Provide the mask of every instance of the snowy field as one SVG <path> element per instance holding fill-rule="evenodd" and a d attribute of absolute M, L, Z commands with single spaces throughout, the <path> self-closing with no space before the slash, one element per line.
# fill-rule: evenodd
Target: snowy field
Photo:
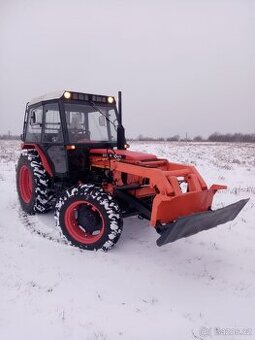
<path fill-rule="evenodd" d="M 214 208 L 218 208 L 250 196 L 250 200 L 236 220 L 213 229 L 159 248 L 155 243 L 158 236 L 145 220 L 141 221 L 133 217 L 125 220 L 122 236 L 113 250 L 107 253 L 82 251 L 66 244 L 55 228 L 53 213 L 41 216 L 26 216 L 20 209 L 15 186 L 15 166 L 19 153 L 19 142 L 0 141 L 0 148 L 0 281 L 0 340 L 7 340 L 47 340 L 77 339 L 81 340 L 132 339 L 186 340 L 191 339 L 255 339 L 255 145 L 199 143 L 131 143 L 131 149 L 153 153 L 173 161 L 192 163 L 196 166 L 209 185 L 214 183 L 227 184 L 230 188 L 215 195 Z"/>

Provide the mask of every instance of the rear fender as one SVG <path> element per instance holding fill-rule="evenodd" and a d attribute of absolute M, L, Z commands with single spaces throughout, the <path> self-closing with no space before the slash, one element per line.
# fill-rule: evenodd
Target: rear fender
<path fill-rule="evenodd" d="M 26 143 L 22 143 L 21 146 L 22 149 L 35 149 L 38 153 L 41 159 L 42 164 L 45 170 L 49 175 L 51 177 L 53 177 L 53 172 L 48 160 L 45 154 L 41 148 L 38 145 L 34 144 Z"/>

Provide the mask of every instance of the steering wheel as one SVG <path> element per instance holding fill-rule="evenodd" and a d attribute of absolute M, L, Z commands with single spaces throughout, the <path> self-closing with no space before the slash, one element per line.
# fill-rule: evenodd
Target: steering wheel
<path fill-rule="evenodd" d="M 69 130 L 71 133 L 72 137 L 75 141 L 76 142 L 81 142 L 79 143 L 85 142 L 89 142 L 90 140 L 89 136 L 90 134 L 89 132 L 84 130 L 85 129 L 78 129 L 72 128 L 74 129 L 69 129 Z"/>

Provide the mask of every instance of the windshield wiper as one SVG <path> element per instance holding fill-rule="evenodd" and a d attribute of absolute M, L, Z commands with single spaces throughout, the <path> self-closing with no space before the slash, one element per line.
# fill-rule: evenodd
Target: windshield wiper
<path fill-rule="evenodd" d="M 91 106 L 97 110 L 101 115 L 105 117 L 108 122 L 112 124 L 115 130 L 116 130 L 117 127 L 115 126 L 114 122 L 111 121 L 107 115 L 108 114 L 106 114 L 100 110 L 100 108 L 96 106 L 94 102 L 92 101 L 90 101 Z"/>

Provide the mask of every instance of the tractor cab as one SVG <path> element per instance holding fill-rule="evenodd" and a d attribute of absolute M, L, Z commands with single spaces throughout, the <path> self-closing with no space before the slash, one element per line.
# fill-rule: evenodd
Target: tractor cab
<path fill-rule="evenodd" d="M 124 144 L 124 134 L 122 134 L 122 141 L 117 142 L 117 136 L 121 134 L 117 131 L 123 129 L 121 126 L 121 118 L 116 106 L 116 102 L 115 97 L 66 91 L 50 94 L 32 100 L 27 104 L 22 137 L 24 148 L 32 147 L 42 151 L 49 163 L 55 177 L 65 177 L 71 173 L 74 180 L 83 178 L 85 174 L 85 170 L 89 168 L 89 154 L 90 150 L 99 148 L 112 149 L 119 144 L 121 149 Z"/>

